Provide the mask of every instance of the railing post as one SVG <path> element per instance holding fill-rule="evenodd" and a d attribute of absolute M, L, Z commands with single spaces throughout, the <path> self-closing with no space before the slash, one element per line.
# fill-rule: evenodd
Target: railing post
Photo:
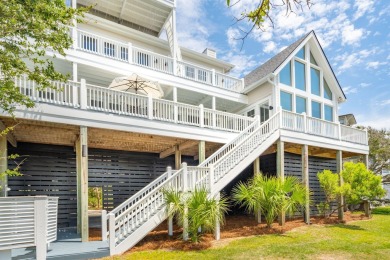
<path fill-rule="evenodd" d="M 148 95 L 148 119 L 152 120 L 153 118 L 153 99 L 151 95 Z"/>
<path fill-rule="evenodd" d="M 364 144 L 367 145 L 368 145 L 368 132 L 367 128 L 364 129 L 365 133 L 365 140 Z"/>
<path fill-rule="evenodd" d="M 213 189 L 214 179 L 214 165 L 210 165 L 209 168 L 209 193 L 211 193 Z"/>
<path fill-rule="evenodd" d="M 204 108 L 203 104 L 200 104 L 199 107 L 199 123 L 200 127 L 204 127 Z"/>
<path fill-rule="evenodd" d="M 211 78 L 212 76 L 211 81 L 212 85 L 215 86 L 216 86 L 216 77 L 215 79 L 216 76 L 215 69 L 210 70 L 212 71 Z"/>
<path fill-rule="evenodd" d="M 303 127 L 304 133 L 307 133 L 307 117 L 306 112 L 304 112 L 302 113 L 303 117 Z"/>
<path fill-rule="evenodd" d="M 36 259 L 39 260 L 45 260 L 47 255 L 47 217 L 48 219 L 47 212 L 47 197 L 45 196 L 38 196 L 35 198 L 34 205 L 35 237 L 36 255 Z"/>
<path fill-rule="evenodd" d="M 73 47 L 72 45 L 73 49 L 78 49 L 78 34 L 75 20 L 74 23 L 74 27 L 72 27 L 72 33 Z"/>
<path fill-rule="evenodd" d="M 113 213 L 109 213 L 108 215 L 109 223 L 109 244 L 110 254 L 111 256 L 115 254 L 115 241 L 116 237 L 115 230 L 115 216 Z"/>
<path fill-rule="evenodd" d="M 177 59 L 176 57 L 173 57 L 173 75 L 176 76 L 177 76 L 178 72 Z"/>
<path fill-rule="evenodd" d="M 342 138 L 341 129 L 341 125 L 339 121 L 338 124 L 338 138 L 341 142 Z"/>
<path fill-rule="evenodd" d="M 183 162 L 185 163 L 182 163 L 182 167 L 183 171 L 182 173 L 183 183 L 183 192 L 187 192 L 188 190 L 188 178 L 187 163 Z"/>
<path fill-rule="evenodd" d="M 278 110 L 280 114 L 279 115 L 279 128 L 283 128 L 283 108 L 280 106 Z"/>
<path fill-rule="evenodd" d="M 130 42 L 128 42 L 128 63 L 132 64 L 133 62 L 133 56 L 132 43 Z"/>
<path fill-rule="evenodd" d="M 101 226 L 102 232 L 101 230 L 102 237 L 102 241 L 107 241 L 107 212 L 106 210 L 102 210 L 101 213 Z"/>
<path fill-rule="evenodd" d="M 80 108 L 82 109 L 86 109 L 87 107 L 87 92 L 86 81 L 85 79 L 81 79 L 80 86 Z"/>

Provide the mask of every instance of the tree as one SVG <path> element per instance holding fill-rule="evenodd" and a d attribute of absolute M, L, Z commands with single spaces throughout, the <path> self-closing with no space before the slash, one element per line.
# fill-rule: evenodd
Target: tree
<path fill-rule="evenodd" d="M 167 210 L 168 216 L 175 218 L 179 226 L 184 228 L 186 221 L 189 225 L 187 230 L 192 242 L 199 242 L 199 239 L 203 232 L 207 232 L 214 231 L 217 222 L 222 224 L 224 221 L 224 216 L 228 209 L 227 199 L 224 197 L 219 198 L 221 199 L 210 198 L 206 189 L 200 188 L 202 189 L 196 189 L 192 192 L 184 193 L 180 191 L 173 190 L 164 190 L 164 199 Z M 201 232 L 199 232 L 199 228 L 201 228 Z"/>
<path fill-rule="evenodd" d="M 286 177 L 284 181 L 280 178 L 274 177 L 266 177 L 261 174 L 257 174 L 251 179 L 245 183 L 239 182 L 233 189 L 233 200 L 238 204 L 245 208 L 248 213 L 253 213 L 261 211 L 264 214 L 267 225 L 267 227 L 271 227 L 272 223 L 281 212 L 285 212 L 290 215 L 297 211 L 306 204 L 306 195 L 308 191 L 306 187 L 295 177 L 290 176 Z"/>
<path fill-rule="evenodd" d="M 25 75 L 31 80 L 35 81 L 40 88 L 53 88 L 50 81 L 54 80 L 61 81 L 66 81 L 68 76 L 62 74 L 55 69 L 52 58 L 46 56 L 46 50 L 50 50 L 58 54 L 65 56 L 65 50 L 71 47 L 72 41 L 69 32 L 69 25 L 71 27 L 74 19 L 81 23 L 84 14 L 89 8 L 76 8 L 67 7 L 64 0 L 4 0 L 0 2 L 0 11 L 1 15 L 0 24 L 0 69 L 1 73 L 0 82 L 0 109 L 12 115 L 17 105 L 22 105 L 33 108 L 34 104 L 29 97 L 20 93 L 15 83 L 15 77 Z"/>
<path fill-rule="evenodd" d="M 390 132 L 385 129 L 379 130 L 369 127 L 367 128 L 368 134 L 368 142 L 370 150 L 369 157 L 369 169 L 377 174 L 382 174 L 382 170 L 386 169 L 390 169 Z"/>
<path fill-rule="evenodd" d="M 329 170 L 324 170 L 318 173 L 317 176 L 322 190 L 325 194 L 325 201 L 321 202 L 317 204 L 317 208 L 320 214 L 323 214 L 325 218 L 329 216 L 335 211 L 331 211 L 331 203 L 336 200 L 337 196 L 343 196 L 350 191 L 350 185 L 346 184 L 340 185 L 340 178 L 338 174 L 336 174 Z M 342 207 L 345 205 L 341 205 Z"/>
<path fill-rule="evenodd" d="M 364 164 L 360 163 L 346 162 L 344 164 L 344 168 L 341 173 L 345 183 L 350 184 L 350 192 L 346 196 L 346 203 L 355 205 L 361 203 L 365 201 L 383 198 L 386 194 L 386 191 L 383 189 L 381 176 L 375 175 L 372 171 L 368 170 Z"/>
<path fill-rule="evenodd" d="M 311 4 L 311 0 L 284 0 L 280 1 L 274 0 L 257 0 L 254 9 L 249 11 L 245 10 L 241 11 L 241 16 L 236 18 L 236 22 L 240 22 L 244 20 L 248 20 L 251 25 L 248 31 L 244 31 L 240 29 L 243 35 L 240 39 L 244 42 L 245 38 L 256 28 L 264 31 L 264 25 L 265 21 L 269 20 L 273 27 L 273 20 L 270 13 L 272 9 L 276 7 L 285 6 L 286 10 L 286 16 L 295 11 L 293 9 L 302 9 L 304 4 L 310 8 Z M 235 5 L 242 0 L 226 0 L 227 6 L 231 7 Z"/>

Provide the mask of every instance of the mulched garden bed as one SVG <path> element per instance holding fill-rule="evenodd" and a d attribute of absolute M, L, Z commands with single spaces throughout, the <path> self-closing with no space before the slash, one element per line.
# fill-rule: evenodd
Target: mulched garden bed
<path fill-rule="evenodd" d="M 172 237 L 169 237 L 167 231 L 167 222 L 165 221 L 151 232 L 134 247 L 128 252 L 151 250 L 161 249 L 172 250 L 197 250 L 209 248 L 213 245 L 213 241 L 215 241 L 213 234 L 207 234 L 203 235 L 199 243 L 193 243 L 184 241 L 181 239 L 182 229 L 174 225 L 174 233 Z M 221 240 L 225 239 L 243 237 L 267 234 L 280 234 L 298 227 L 306 225 L 301 218 L 287 220 L 283 227 L 279 226 L 277 222 L 274 223 L 271 228 L 267 228 L 265 223 L 258 224 L 253 216 L 247 215 L 234 215 L 232 216 L 226 216 L 225 225 L 221 226 Z M 311 224 L 335 224 L 340 223 L 336 215 L 327 219 L 320 217 L 311 217 Z M 367 219 L 363 214 L 352 214 L 349 212 L 345 212 L 345 222 Z M 90 240 L 92 241 L 101 239 L 100 229 L 90 228 Z"/>

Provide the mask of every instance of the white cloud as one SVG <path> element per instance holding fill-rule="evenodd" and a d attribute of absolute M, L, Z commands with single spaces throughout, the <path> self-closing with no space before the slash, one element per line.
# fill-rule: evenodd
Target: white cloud
<path fill-rule="evenodd" d="M 240 36 L 240 31 L 236 28 L 229 27 L 227 31 L 226 30 L 226 34 L 228 41 L 229 46 L 234 49 L 235 47 L 236 49 L 237 45 L 240 41 L 238 40 Z"/>
<path fill-rule="evenodd" d="M 343 87 L 343 90 L 346 95 L 355 93 L 357 92 L 357 88 L 356 88 L 349 86 L 345 86 L 347 87 Z"/>
<path fill-rule="evenodd" d="M 277 48 L 277 44 L 276 46 L 275 42 L 271 41 L 267 42 L 266 42 L 264 47 L 263 50 L 264 52 L 268 53 L 275 52 Z"/>
<path fill-rule="evenodd" d="M 386 99 L 388 100 L 382 100 L 380 103 L 380 105 L 385 106 L 390 105 L 390 99 Z"/>
<path fill-rule="evenodd" d="M 366 13 L 370 13 L 374 11 L 374 0 L 355 0 L 354 6 L 357 10 L 355 11 L 354 18 L 355 20 L 359 18 L 364 16 Z"/>
<path fill-rule="evenodd" d="M 235 65 L 234 69 L 229 73 L 233 76 L 240 77 L 249 73 L 254 67 L 258 65 L 258 64 L 255 59 L 252 55 L 246 55 L 243 53 L 236 53 L 235 51 L 231 51 L 222 57 L 222 59 L 227 61 Z"/>
<path fill-rule="evenodd" d="M 372 85 L 371 83 L 365 83 L 363 82 L 358 85 L 363 88 L 364 88 L 368 87 Z"/>
<path fill-rule="evenodd" d="M 356 29 L 355 30 L 354 25 L 349 25 L 345 27 L 344 28 L 342 32 L 342 43 L 343 45 L 348 44 L 348 45 L 359 44 L 361 39 L 363 38 L 364 29 Z"/>
<path fill-rule="evenodd" d="M 364 49 L 358 52 L 352 51 L 352 53 L 346 53 L 336 56 L 335 59 L 337 62 L 341 62 L 341 64 L 338 68 L 339 72 L 340 73 L 354 66 L 360 65 L 364 60 L 366 58 L 370 55 L 374 54 L 378 50 L 374 49 L 368 50 L 369 49 Z"/>
<path fill-rule="evenodd" d="M 373 61 L 371 62 L 367 62 L 367 68 L 370 69 L 376 69 L 380 66 L 386 65 L 388 63 L 386 62 Z"/>

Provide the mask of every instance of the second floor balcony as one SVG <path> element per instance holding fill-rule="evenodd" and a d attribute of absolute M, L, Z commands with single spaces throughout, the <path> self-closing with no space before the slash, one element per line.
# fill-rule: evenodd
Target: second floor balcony
<path fill-rule="evenodd" d="M 130 42 L 123 42 L 119 41 L 78 29 L 73 28 L 74 44 L 74 49 L 110 59 L 138 66 L 163 73 L 193 81 L 214 87 L 239 93 L 243 90 L 244 86 L 243 80 L 231 76 L 217 71 L 215 69 L 207 68 L 185 61 L 180 61 L 168 56 L 154 52 L 135 46 Z"/>

